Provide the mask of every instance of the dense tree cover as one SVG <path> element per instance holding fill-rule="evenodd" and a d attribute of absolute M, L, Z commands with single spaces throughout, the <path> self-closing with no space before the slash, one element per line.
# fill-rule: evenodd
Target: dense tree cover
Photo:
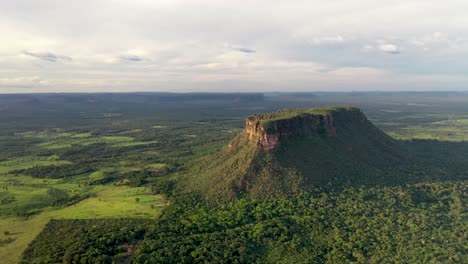
<path fill-rule="evenodd" d="M 95 169 L 87 163 L 82 162 L 80 163 L 68 164 L 62 165 L 40 166 L 35 166 L 30 168 L 12 171 L 11 173 L 16 174 L 23 174 L 32 176 L 36 178 L 47 178 L 54 179 L 68 177 L 82 174 L 91 172 Z"/>
<path fill-rule="evenodd" d="M 244 263 L 248 262 L 267 263 L 456 263 L 467 263 L 468 226 L 465 221 L 468 182 L 456 182 L 436 183 L 390 187 L 345 188 L 339 191 L 325 191 L 317 190 L 287 198 L 262 201 L 243 198 L 222 208 L 208 206 L 198 198 L 193 196 L 179 197 L 147 233 L 135 259 L 135 263 L 200 263 L 215 262 Z"/>
<path fill-rule="evenodd" d="M 133 252 L 133 248 L 142 238 L 146 228 L 150 224 L 147 220 L 131 219 L 103 219 L 99 220 L 51 220 L 31 244 L 29 248 L 25 251 L 21 262 L 26 264 L 37 263 L 115 263 L 112 261 L 124 259 Z"/>
<path fill-rule="evenodd" d="M 49 205 L 54 206 L 61 206 L 66 205 L 66 206 L 74 204 L 91 196 L 90 194 L 79 194 L 71 195 L 65 190 L 58 189 L 51 187 L 49 187 L 47 191 L 47 195 L 49 196 Z"/>
<path fill-rule="evenodd" d="M 385 164 L 386 160 L 374 152 L 362 152 L 382 161 L 384 173 L 399 180 L 392 185 L 418 181 L 430 183 L 403 187 L 355 187 L 343 189 L 334 185 L 325 185 L 330 189 L 313 191 L 287 198 L 259 201 L 247 197 L 220 208 L 204 202 L 198 197 L 175 198 L 161 219 L 145 223 L 146 239 L 134 260 L 138 263 L 181 262 L 311 262 L 345 263 L 350 262 L 399 263 L 412 262 L 459 263 L 466 262 L 466 214 L 463 210 L 466 205 L 466 182 L 438 183 L 437 180 L 466 179 L 468 147 L 466 143 L 425 140 L 399 142 L 413 151 L 412 155 L 418 157 L 418 162 L 399 170 Z M 444 95 L 447 99 L 442 100 L 440 94 L 376 94 L 372 93 L 330 94 L 317 93 L 316 95 L 274 94 L 249 100 L 211 96 L 190 100 L 191 96 L 158 100 L 146 94 L 58 95 L 0 95 L 0 160 L 8 161 L 25 156 L 57 156 L 74 164 L 88 164 L 94 168 L 115 168 L 104 173 L 104 178 L 85 180 L 86 184 L 108 184 L 149 185 L 155 193 L 175 194 L 181 184 L 172 177 L 188 173 L 202 176 L 194 166 L 202 167 L 215 160 L 209 158 L 206 163 L 199 163 L 200 158 L 224 148 L 233 135 L 242 129 L 245 117 L 251 114 L 293 107 L 313 107 L 321 105 L 358 105 L 376 125 L 388 132 L 411 137 L 411 133 L 420 130 L 428 137 L 443 135 L 439 139 L 466 138 L 466 128 L 462 127 L 468 108 L 468 95 Z M 23 262 L 27 263 L 62 262 L 65 255 L 76 262 L 101 262 L 114 260 L 122 240 L 117 239 L 109 245 L 99 239 L 120 233 L 110 225 L 132 228 L 135 224 L 115 224 L 114 220 L 54 221 L 26 251 Z M 11 214 L 26 216 L 36 213 L 44 206 L 74 203 L 74 194 L 46 187 L 46 194 L 33 199 L 23 206 L 7 187 L 18 183 L 12 180 L 6 183 L 0 194 L 0 215 L 7 216 Z M 19 132 L 45 133 L 54 136 L 60 133 L 90 133 L 94 136 L 132 136 L 137 142 L 150 141 L 158 142 L 150 145 L 114 147 L 105 143 L 82 145 L 71 144 L 67 148 L 47 149 L 41 147 L 50 137 L 24 137 Z M 155 172 L 146 168 L 150 164 L 166 164 L 170 171 Z M 335 156 L 318 154 L 313 158 L 320 157 L 326 166 Z M 359 172 L 362 167 L 354 167 L 353 176 L 360 177 Z M 60 177 L 60 181 L 73 181 L 75 177 Z M 0 244 L 12 242 L 8 234 Z M 82 243 L 83 249 L 68 252 L 68 247 L 76 250 Z M 369 172 L 374 177 L 381 177 L 382 173 Z M 190 184 L 197 184 L 201 177 L 197 177 Z M 130 236 L 128 244 L 137 243 Z M 310 144 L 301 150 L 310 151 Z M 459 122 L 455 126 L 447 121 Z M 39 167 L 38 172 L 48 169 Z M 332 164 L 343 164 L 334 160 Z"/>
<path fill-rule="evenodd" d="M 300 110 L 296 109 L 251 116 L 253 123 L 257 117 L 261 120 L 251 125 L 258 134 L 250 135 L 242 131 L 225 147 L 211 155 L 206 155 L 194 166 L 188 176 L 180 181 L 185 190 L 200 192 L 209 199 L 224 200 L 232 200 L 237 198 L 239 194 L 247 193 L 254 198 L 266 199 L 303 192 L 313 185 L 330 186 L 345 185 L 395 185 L 431 181 L 467 179 L 468 157 L 467 144 L 463 142 L 446 142 L 423 140 L 395 140 L 376 127 L 356 108 L 327 108 Z M 326 114 L 332 120 L 333 135 L 323 131 L 318 123 L 308 119 L 314 111 Z M 260 145 L 260 138 L 269 136 L 277 137 L 278 141 L 273 149 L 265 150 Z M 268 121 L 275 130 L 268 132 L 261 124 Z M 252 133 L 248 124 L 247 129 Z"/>

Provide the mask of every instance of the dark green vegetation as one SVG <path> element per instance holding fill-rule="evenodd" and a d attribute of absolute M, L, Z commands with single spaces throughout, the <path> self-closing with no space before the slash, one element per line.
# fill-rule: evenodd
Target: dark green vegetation
<path fill-rule="evenodd" d="M 112 263 L 113 260 L 118 260 L 123 259 L 133 254 L 133 248 L 139 244 L 145 232 L 146 227 L 152 223 L 148 220 L 132 219 L 109 219 L 104 220 L 52 220 L 45 226 L 44 230 L 33 242 L 34 246 L 25 251 L 22 263 Z M 60 236 L 62 239 L 55 239 Z"/>
<path fill-rule="evenodd" d="M 286 198 L 261 201 L 245 198 L 236 201 L 223 208 L 208 206 L 194 198 L 184 197 L 168 208 L 154 227 L 148 231 L 136 259 L 136 263 L 220 263 L 230 260 L 241 263 L 456 263 L 464 263 L 468 261 L 466 243 L 468 238 L 466 220 L 467 185 L 462 183 L 448 182 L 444 183 L 391 187 L 344 188 L 338 191 L 327 191 L 319 189 Z"/>
<path fill-rule="evenodd" d="M 351 112 L 358 111 L 357 107 L 345 106 L 339 106 L 341 107 L 333 106 L 327 106 L 329 107 L 300 108 L 282 109 L 278 111 L 267 113 L 258 113 L 253 115 L 248 118 L 254 120 L 259 120 L 259 124 L 264 127 L 268 128 L 272 128 L 275 124 L 282 121 L 286 121 L 300 117 L 315 116 L 326 116 L 332 114 L 336 112 Z"/>
<path fill-rule="evenodd" d="M 382 183 L 385 179 L 384 172 L 391 172 L 387 169 L 404 163 L 406 154 L 400 144 L 380 131 L 356 108 L 343 108 L 318 108 L 299 110 L 290 110 L 248 117 L 247 131 L 240 134 L 230 146 L 216 162 L 212 162 L 213 158 L 207 158 L 212 166 L 207 166 L 207 170 L 198 172 L 204 180 L 202 188 L 222 192 L 214 195 L 221 197 L 235 196 L 241 192 L 246 192 L 257 198 L 265 198 L 278 197 L 303 191 L 314 184 L 318 185 L 348 183 Z M 233 189 L 229 194 L 221 191 L 225 189 Z M 194 181 L 200 181 L 198 176 L 194 176 Z M 216 188 L 207 188 L 214 184 Z"/>
<path fill-rule="evenodd" d="M 390 263 L 413 262 L 466 263 L 467 225 L 466 203 L 468 146 L 464 141 L 468 139 L 468 95 L 461 93 L 381 93 L 249 94 L 210 94 L 180 95 L 156 94 L 82 94 L 0 95 L 0 258 L 6 263 L 17 263 L 23 251 L 22 262 L 27 263 L 61 262 L 67 258 L 71 263 L 108 262 L 160 263 L 165 262 L 235 262 Z M 348 123 L 336 122 L 336 137 L 330 135 L 328 129 L 319 130 L 302 137 L 292 137 L 258 159 L 250 159 L 258 154 L 258 150 L 245 135 L 232 139 L 244 129 L 246 116 L 289 108 L 317 107 L 331 105 L 355 105 L 372 121 L 348 128 Z M 217 176 L 225 183 L 223 176 L 231 176 L 237 187 L 236 176 L 245 175 L 246 164 L 240 161 L 254 161 L 257 169 L 264 168 L 257 176 L 265 186 L 256 190 L 215 184 Z M 205 199 L 205 195 L 224 198 L 222 204 Z M 297 169 L 272 175 L 279 166 Z M 162 194 L 171 204 L 160 212 L 163 200 Z M 126 247 L 133 248 L 127 255 L 123 252 Z M 73 233 L 63 243 L 65 233 Z M 372 123 L 393 138 L 381 133 Z M 249 186 L 260 186 L 253 181 Z"/>
<path fill-rule="evenodd" d="M 53 165 L 47 166 L 35 166 L 30 168 L 24 169 L 14 170 L 10 172 L 14 174 L 19 174 L 30 175 L 36 178 L 40 178 L 44 179 L 48 178 L 51 179 L 55 179 L 69 177 L 86 173 L 94 171 L 92 170 L 94 169 L 87 164 L 76 163 L 76 164 Z"/>
<path fill-rule="evenodd" d="M 427 141 L 398 141 L 388 136 L 373 125 L 359 109 L 351 107 L 325 107 L 317 108 L 284 110 L 266 114 L 257 114 L 247 118 L 245 131 L 241 132 L 224 150 L 211 156 L 207 156 L 193 175 L 181 181 L 187 185 L 186 189 L 195 190 L 216 201 L 232 200 L 246 193 L 255 198 L 262 199 L 274 198 L 306 191 L 312 186 L 327 186 L 364 185 L 387 185 L 406 184 L 427 181 L 466 179 L 468 174 L 461 168 L 468 168 L 467 152 L 457 147 L 447 149 L 447 144 Z"/>

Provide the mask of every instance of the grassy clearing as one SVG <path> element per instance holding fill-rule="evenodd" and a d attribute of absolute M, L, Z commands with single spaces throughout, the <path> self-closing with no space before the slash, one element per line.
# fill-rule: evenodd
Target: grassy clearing
<path fill-rule="evenodd" d="M 454 142 L 467 141 L 468 139 L 468 124 L 464 124 L 462 121 L 456 120 L 458 121 L 450 122 L 446 121 L 442 122 L 438 122 L 426 124 L 415 126 L 409 126 L 397 129 L 393 129 L 386 132 L 391 136 L 397 139 L 433 139 L 443 141 L 456 141 Z"/>
<path fill-rule="evenodd" d="M 73 145 L 84 146 L 101 143 L 109 144 L 113 147 L 127 147 L 148 145 L 157 143 L 159 142 L 155 140 L 151 141 L 145 141 L 141 142 L 135 141 L 135 138 L 128 136 L 94 136 L 90 133 L 70 133 L 66 132 L 64 133 L 42 132 L 28 132 L 18 133 L 17 135 L 24 137 L 33 138 L 43 139 L 45 141 L 36 146 L 50 150 L 52 150 L 72 147 Z M 135 133 L 141 132 L 143 129 L 136 129 L 128 131 L 122 133 L 122 134 Z"/>
<path fill-rule="evenodd" d="M 49 208 L 54 199 L 47 191 L 51 188 L 63 190 L 70 196 L 74 196 L 85 197 L 101 190 L 102 186 L 87 186 L 82 184 L 89 176 L 85 174 L 67 179 L 39 179 L 24 175 L 4 175 L 0 176 L 0 186 L 5 187 L 0 190 L 0 216 L 10 216 L 39 213 Z"/>
<path fill-rule="evenodd" d="M 451 119 L 449 120 L 440 121 L 436 122 L 432 122 L 431 125 L 433 125 L 438 126 L 438 125 L 447 127 L 448 126 L 455 127 L 459 127 L 464 128 L 468 126 L 468 119 Z"/>
<path fill-rule="evenodd" d="M 125 143 L 131 146 L 134 144 L 147 144 L 145 143 L 133 142 L 136 140 L 132 137 L 126 136 L 95 136 L 88 132 L 84 133 L 73 133 L 65 132 L 59 133 L 52 131 L 30 131 L 26 132 L 16 133 L 17 136 L 28 138 L 33 138 L 42 139 L 44 142 L 37 144 L 37 146 L 45 149 L 52 150 L 72 147 L 73 145 L 86 146 L 99 143 L 112 144 L 116 145 Z"/>
<path fill-rule="evenodd" d="M 131 143 L 134 141 L 134 137 L 120 136 L 106 136 L 84 137 L 74 137 L 76 136 L 62 137 L 56 137 L 45 142 L 38 144 L 39 147 L 42 147 L 50 150 L 70 147 L 74 145 L 85 146 L 101 143 L 111 144 L 122 143 Z"/>
<path fill-rule="evenodd" d="M 119 133 L 122 134 L 128 134 L 139 133 L 143 131 L 143 129 L 134 129 L 126 131 Z"/>
<path fill-rule="evenodd" d="M 403 114 L 390 119 L 381 119 L 373 120 L 378 126 L 391 136 L 397 139 L 409 140 L 410 139 L 430 139 L 442 141 L 450 141 L 459 142 L 468 140 L 468 116 L 465 114 L 438 114 L 432 113 L 410 114 Z"/>
<path fill-rule="evenodd" d="M 89 175 L 89 179 L 93 179 L 91 180 L 97 179 L 101 179 L 105 177 L 104 171 L 98 171 L 94 172 Z"/>
<path fill-rule="evenodd" d="M 52 155 L 54 156 L 48 156 L 44 157 L 40 156 L 28 156 L 20 157 L 0 162 L 0 174 L 8 173 L 9 171 L 23 169 L 30 168 L 34 166 L 41 166 L 56 165 L 69 164 L 69 161 L 58 160 L 58 156 Z"/>
<path fill-rule="evenodd" d="M 153 141 L 135 142 L 122 142 L 115 144 L 112 145 L 112 147 L 126 147 L 137 146 L 148 145 L 157 143 L 159 142 L 155 140 Z"/>
<path fill-rule="evenodd" d="M 151 164 L 146 166 L 147 169 L 154 170 L 161 170 L 167 167 L 167 164 L 161 163 L 157 163 L 155 164 Z"/>
<path fill-rule="evenodd" d="M 104 176 L 104 170 L 62 179 L 40 179 L 24 175 L 16 175 L 0 174 L 0 186 L 9 188 L 0 190 L 0 216 L 0 240 L 11 238 L 13 242 L 0 246 L 0 258 L 3 263 L 17 263 L 22 252 L 40 231 L 50 219 L 83 219 L 106 218 L 155 218 L 166 203 L 162 196 L 151 195 L 150 189 L 143 187 L 134 188 L 125 186 L 102 185 L 90 186 L 83 184 L 92 179 L 96 179 Z M 25 157 L 2 162 L 2 171 L 8 171 L 13 169 L 24 168 L 36 165 L 46 165 L 57 164 L 57 157 Z M 48 192 L 49 188 L 64 190 L 71 196 L 95 195 L 73 205 L 66 207 L 51 207 L 51 198 Z M 15 216 L 15 212 L 20 210 L 36 213 L 28 218 Z"/>
<path fill-rule="evenodd" d="M 24 132 L 19 132 L 14 134 L 17 136 L 28 138 L 33 138 L 46 139 L 50 137 L 50 133 L 49 133 L 45 131 L 28 131 Z"/>
<path fill-rule="evenodd" d="M 161 195 L 151 195 L 150 190 L 144 187 L 133 188 L 124 186 L 99 186 L 92 190 L 97 196 L 89 198 L 71 206 L 61 208 L 53 207 L 46 207 L 42 213 L 33 216 L 27 219 L 18 217 L 0 217 L 0 238 L 12 237 L 15 241 L 0 248 L 0 259 L 2 259 L 2 263 L 17 263 L 21 254 L 28 245 L 43 228 L 50 219 L 85 219 L 108 218 L 145 218 L 149 219 L 156 218 L 167 203 Z M 58 181 L 53 187 L 67 189 L 71 189 L 74 185 L 67 185 Z M 9 235 L 4 235 L 5 231 L 9 232 Z M 28 192 L 25 188 L 23 191 Z"/>
<path fill-rule="evenodd" d="M 79 203 L 57 211 L 53 211 L 45 213 L 51 218 L 60 219 L 83 219 L 106 218 L 154 218 L 159 215 L 161 209 L 165 204 L 163 197 L 159 195 L 151 195 L 150 190 L 144 187 L 133 188 L 124 186 L 117 187 L 109 186 L 96 194 L 96 196 L 82 201 Z"/>
<path fill-rule="evenodd" d="M 19 263 L 18 262 L 22 253 L 27 247 L 28 245 L 37 235 L 42 230 L 49 220 L 49 218 L 39 215 L 29 219 L 19 218 L 0 218 L 0 237 L 5 238 L 10 237 L 14 239 L 13 242 L 2 247 L 0 247 L 0 258 L 2 263 L 9 264 Z M 11 235 L 4 235 L 4 231 L 8 231 Z"/>
<path fill-rule="evenodd" d="M 93 135 L 90 133 L 77 133 L 79 134 L 74 134 L 69 137 L 76 138 L 85 138 L 90 137 Z"/>

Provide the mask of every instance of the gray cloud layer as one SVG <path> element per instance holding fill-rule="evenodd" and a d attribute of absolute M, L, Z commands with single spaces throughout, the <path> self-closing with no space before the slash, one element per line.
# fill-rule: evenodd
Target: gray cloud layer
<path fill-rule="evenodd" d="M 59 55 L 49 52 L 45 52 L 43 53 L 37 52 L 23 51 L 22 53 L 29 56 L 37 58 L 43 60 L 52 62 L 56 62 L 60 60 L 72 61 L 72 58 L 67 56 Z"/>
<path fill-rule="evenodd" d="M 134 62 L 138 62 L 146 60 L 142 57 L 135 55 L 123 55 L 119 57 L 122 58 L 120 59 L 127 61 Z"/>
<path fill-rule="evenodd" d="M 131 91 L 136 90 L 213 91 L 318 90 L 388 90 L 393 89 L 424 90 L 463 89 L 467 79 L 468 32 L 467 1 L 457 0 L 438 1 L 434 0 L 399 0 L 385 1 L 365 0 L 343 1 L 295 0 L 286 2 L 273 0 L 254 0 L 250 2 L 205 0 L 84 0 L 78 1 L 36 0 L 16 0 L 12 1 L 0 1 L 0 30 L 2 37 L 0 44 L 0 92 L 16 92 L 15 87 L 31 87 L 30 91 Z"/>
<path fill-rule="evenodd" d="M 238 48 L 237 50 L 241 52 L 248 53 L 255 53 L 256 51 L 252 49 L 246 48 Z"/>

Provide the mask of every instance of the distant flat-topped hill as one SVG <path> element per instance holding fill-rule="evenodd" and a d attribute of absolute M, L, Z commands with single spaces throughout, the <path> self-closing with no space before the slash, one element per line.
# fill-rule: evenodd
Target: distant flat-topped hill
<path fill-rule="evenodd" d="M 209 196 L 233 199 L 244 193 L 260 198 L 276 197 L 299 192 L 315 185 L 346 184 L 376 182 L 387 180 L 388 170 L 405 162 L 406 156 L 399 143 L 375 127 L 357 107 L 326 107 L 324 108 L 289 109 L 263 114 L 257 114 L 247 117 L 244 131 L 234 138 L 222 152 L 208 158 L 201 171 L 189 182 L 190 188 L 194 188 Z"/>
<path fill-rule="evenodd" d="M 289 109 L 271 113 L 252 115 L 246 119 L 246 124 L 245 131 L 249 136 L 249 141 L 254 141 L 265 150 L 271 150 L 277 148 L 280 142 L 290 138 L 307 136 L 312 133 L 324 133 L 330 136 L 336 136 L 336 128 L 334 125 L 334 115 L 339 112 L 346 112 L 350 117 L 352 112 L 360 113 L 359 109 L 352 107 L 328 107 L 326 108 L 292 109 Z"/>

